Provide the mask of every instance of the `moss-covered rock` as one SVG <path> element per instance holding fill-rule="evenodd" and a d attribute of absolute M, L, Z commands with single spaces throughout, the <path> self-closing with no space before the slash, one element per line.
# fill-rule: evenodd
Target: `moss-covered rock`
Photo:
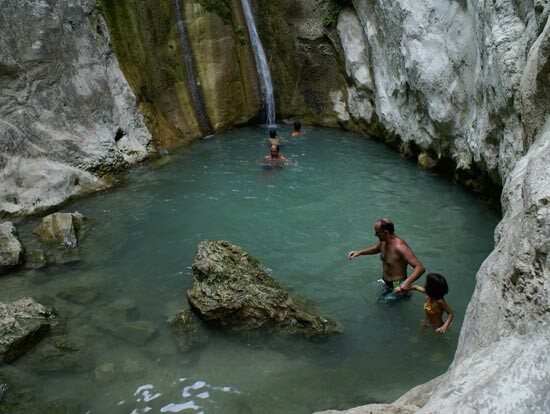
<path fill-rule="evenodd" d="M 7 304 L 0 302 L 0 363 L 12 362 L 21 356 L 41 341 L 48 331 L 50 327 L 47 317 L 48 311 L 44 306 L 36 302 L 31 298 L 24 298 Z"/>
<path fill-rule="evenodd" d="M 193 264 L 194 282 L 193 288 L 186 293 L 190 304 L 202 319 L 214 325 L 238 332 L 259 330 L 289 334 L 293 335 L 297 334 L 312 337 L 319 337 L 341 332 L 343 328 L 330 318 L 317 314 L 312 305 L 296 297 L 291 297 L 282 286 L 266 274 L 259 266 L 259 262 L 241 248 L 226 241 L 203 241 L 198 245 L 195 260 Z"/>

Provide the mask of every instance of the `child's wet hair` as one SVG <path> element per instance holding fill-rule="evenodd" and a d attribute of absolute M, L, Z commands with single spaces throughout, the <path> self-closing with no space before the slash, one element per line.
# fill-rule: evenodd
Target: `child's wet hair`
<path fill-rule="evenodd" d="M 276 130 L 272 129 L 270 131 L 269 129 L 269 134 L 270 138 L 275 138 L 277 133 L 276 134 Z"/>
<path fill-rule="evenodd" d="M 448 286 L 445 277 L 440 274 L 436 273 L 429 273 L 426 277 L 425 291 L 428 296 L 433 299 L 438 300 L 443 298 L 448 292 Z"/>

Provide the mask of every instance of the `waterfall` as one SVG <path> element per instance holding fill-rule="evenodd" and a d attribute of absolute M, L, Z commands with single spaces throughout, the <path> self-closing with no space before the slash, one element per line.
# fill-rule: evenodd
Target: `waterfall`
<path fill-rule="evenodd" d="M 254 56 L 260 82 L 260 86 L 264 107 L 266 111 L 267 123 L 269 125 L 275 125 L 275 106 L 273 90 L 270 73 L 265 54 L 257 32 L 253 16 L 251 10 L 249 0 L 241 0 L 242 6 L 248 29 L 253 49 Z"/>
<path fill-rule="evenodd" d="M 205 109 L 205 106 L 197 83 L 191 50 L 186 31 L 185 25 L 183 19 L 183 15 L 179 0 L 175 0 L 176 15 L 178 22 L 178 26 L 180 33 L 180 42 L 185 63 L 188 85 L 194 107 L 195 112 L 201 133 L 206 137 L 211 136 L 213 132 L 211 124 Z"/>

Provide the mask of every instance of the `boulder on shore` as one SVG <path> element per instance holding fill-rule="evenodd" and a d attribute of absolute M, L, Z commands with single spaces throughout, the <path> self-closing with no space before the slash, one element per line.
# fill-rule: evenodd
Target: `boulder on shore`
<path fill-rule="evenodd" d="M 21 243 L 17 237 L 17 232 L 14 226 L 11 222 L 0 223 L 0 274 L 4 273 L 22 264 L 24 253 L 24 249 Z"/>
<path fill-rule="evenodd" d="M 82 226 L 84 220 L 84 216 L 77 212 L 73 213 L 61 213 L 57 212 L 49 215 L 43 218 L 39 225 L 32 232 L 43 242 L 50 244 L 63 245 L 70 248 L 76 247 L 78 243 L 78 234 Z"/>
<path fill-rule="evenodd" d="M 205 322 L 235 331 L 267 330 L 290 334 L 299 334 L 311 337 L 316 337 L 343 332 L 342 327 L 330 318 L 315 313 L 311 306 L 305 309 L 305 301 L 290 297 L 283 287 L 266 274 L 259 266 L 259 262 L 241 248 L 226 241 L 207 241 L 199 243 L 193 265 L 194 285 L 187 295 L 190 305 Z"/>
<path fill-rule="evenodd" d="M 47 317 L 48 312 L 44 306 L 36 302 L 31 298 L 22 298 L 10 304 L 0 303 L 0 363 L 8 363 L 18 358 L 25 353 L 40 341 L 48 331 L 50 327 Z"/>

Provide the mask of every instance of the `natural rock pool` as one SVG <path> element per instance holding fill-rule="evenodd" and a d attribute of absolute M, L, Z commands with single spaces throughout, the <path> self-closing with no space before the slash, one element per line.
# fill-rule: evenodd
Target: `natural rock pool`
<path fill-rule="evenodd" d="M 17 382 L 19 391 L 28 392 L 39 401 L 67 400 L 82 413 L 202 412 L 207 413 L 307 413 L 330 408 L 346 408 L 371 402 L 389 402 L 412 387 L 445 372 L 452 359 L 467 303 L 474 288 L 476 271 L 493 246 L 492 233 L 500 217 L 470 194 L 441 175 L 421 169 L 378 142 L 341 130 L 309 128 L 304 137 L 285 139 L 281 152 L 295 162 L 287 169 L 266 169 L 254 162 L 268 154 L 267 131 L 259 127 L 234 130 L 183 149 L 128 173 L 122 187 L 67 205 L 63 211 L 79 211 L 89 219 L 88 236 L 80 243 L 81 262 L 22 272 L 0 277 L 0 301 L 10 301 L 27 295 L 58 310 L 70 341 L 56 346 L 72 351 L 57 359 L 51 337 L 2 371 Z M 261 262 L 270 275 L 296 293 L 313 300 L 320 311 L 330 315 L 344 326 L 345 332 L 325 340 L 238 338 L 211 331 L 207 345 L 185 354 L 179 351 L 166 320 L 188 306 L 185 293 L 193 284 L 191 268 L 197 243 L 206 239 L 225 239 L 242 247 Z M 379 256 L 363 256 L 349 262 L 346 253 L 375 243 L 373 222 L 382 215 L 394 219 L 397 234 L 403 236 L 429 271 L 444 273 L 451 289 L 446 299 L 457 315 L 449 331 L 441 337 L 421 328 L 423 295 L 418 294 L 396 303 L 379 301 L 381 265 Z M 128 336 L 109 327 L 123 312 L 130 322 L 143 322 L 143 333 Z M 290 129 L 282 126 L 277 135 L 290 137 Z"/>

